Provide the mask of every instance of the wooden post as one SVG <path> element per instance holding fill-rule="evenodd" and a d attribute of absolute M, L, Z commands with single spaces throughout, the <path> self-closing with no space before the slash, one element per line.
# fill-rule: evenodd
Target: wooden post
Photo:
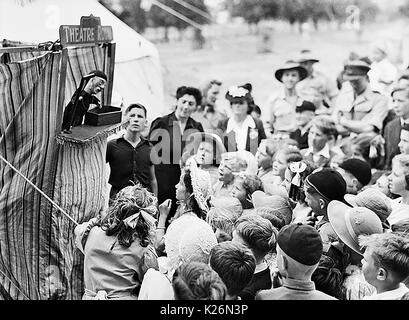
<path fill-rule="evenodd" d="M 107 55 L 106 64 L 104 69 L 107 70 L 107 75 L 108 79 L 107 83 L 108 87 L 108 90 L 104 90 L 104 99 L 105 105 L 110 106 L 112 101 L 113 86 L 114 80 L 115 61 L 116 49 L 116 43 L 109 43 L 107 46 Z"/>

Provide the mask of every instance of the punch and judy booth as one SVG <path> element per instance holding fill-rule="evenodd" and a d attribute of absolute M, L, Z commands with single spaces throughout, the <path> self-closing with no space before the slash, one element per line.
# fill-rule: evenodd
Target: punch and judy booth
<path fill-rule="evenodd" d="M 75 222 L 80 223 L 98 215 L 103 211 L 106 180 L 105 157 L 107 136 L 120 129 L 121 112 L 110 106 L 114 79 L 115 45 L 111 26 L 102 26 L 99 17 L 82 17 L 79 25 L 64 25 L 60 27 L 60 40 L 33 46 L 21 46 L 16 43 L 4 42 L 0 52 L 0 156 L 4 159 L 0 163 L 0 299 L 81 299 L 83 291 L 83 257 L 81 252 L 75 248 L 73 233 Z M 61 128 L 64 109 L 79 85 L 82 78 L 93 70 L 102 70 L 109 78 L 100 97 L 103 109 L 89 111 L 84 125 L 72 128 L 71 133 L 62 133 Z M 71 220 L 61 213 L 56 204 L 70 216 Z M 34 188 L 29 182 L 35 185 L 41 192 Z"/>

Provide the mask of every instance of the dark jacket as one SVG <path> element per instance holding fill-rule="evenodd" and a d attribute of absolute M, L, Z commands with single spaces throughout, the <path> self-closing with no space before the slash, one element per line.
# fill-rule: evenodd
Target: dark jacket
<path fill-rule="evenodd" d="M 252 128 L 248 128 L 246 147 L 246 150 L 254 154 L 255 155 L 257 151 L 259 145 L 262 140 L 267 138 L 264 129 L 262 121 L 254 118 L 253 119 L 257 127 L 253 129 Z M 226 119 L 219 122 L 218 127 L 219 134 L 220 134 L 225 147 L 228 152 L 233 152 L 237 151 L 237 143 L 235 138 L 235 134 L 233 131 L 226 133 L 227 128 L 229 119 Z"/>
<path fill-rule="evenodd" d="M 175 112 L 157 119 L 152 122 L 149 134 L 149 140 L 153 146 L 151 156 L 151 161 L 155 167 L 155 171 L 158 187 L 158 199 L 159 204 L 168 199 L 172 199 L 172 208 L 169 217 L 173 216 L 176 211 L 176 185 L 179 181 L 181 173 L 180 166 L 180 160 L 188 138 L 193 132 L 204 132 L 202 125 L 191 118 L 188 119 L 183 136 L 182 137 L 181 132 Z"/>
<path fill-rule="evenodd" d="M 387 124 L 384 130 L 385 148 L 385 152 L 386 158 L 385 163 L 386 169 L 390 169 L 391 167 L 392 160 L 396 155 L 400 153 L 400 149 L 399 149 L 398 145 L 400 141 L 400 137 L 402 128 L 401 123 L 401 119 L 398 117 L 391 121 Z"/>

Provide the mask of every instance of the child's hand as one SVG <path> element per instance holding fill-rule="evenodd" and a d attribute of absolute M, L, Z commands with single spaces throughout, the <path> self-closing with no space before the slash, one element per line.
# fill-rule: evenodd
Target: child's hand
<path fill-rule="evenodd" d="M 167 217 L 169 214 L 171 208 L 172 202 L 172 200 L 168 199 L 169 200 L 165 200 L 161 205 L 160 203 L 159 208 L 160 216 L 165 217 Z"/>
<path fill-rule="evenodd" d="M 312 213 L 304 220 L 303 224 L 309 225 L 310 226 L 315 227 L 316 224 L 318 220 L 317 217 L 315 217 L 314 213 Z"/>

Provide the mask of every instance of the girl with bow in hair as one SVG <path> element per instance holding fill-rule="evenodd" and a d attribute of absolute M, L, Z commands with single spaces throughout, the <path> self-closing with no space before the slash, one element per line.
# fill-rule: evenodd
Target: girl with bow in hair
<path fill-rule="evenodd" d="M 155 216 L 157 212 L 157 201 L 154 195 L 139 185 L 124 188 L 119 192 L 117 197 L 108 210 L 107 216 L 102 219 L 95 218 L 76 227 L 74 231 L 76 245 L 84 254 L 84 271 L 85 293 L 82 300 L 137 300 L 136 291 L 140 288 L 144 275 L 149 268 L 158 268 L 157 257 L 153 245 L 156 222 Z"/>

